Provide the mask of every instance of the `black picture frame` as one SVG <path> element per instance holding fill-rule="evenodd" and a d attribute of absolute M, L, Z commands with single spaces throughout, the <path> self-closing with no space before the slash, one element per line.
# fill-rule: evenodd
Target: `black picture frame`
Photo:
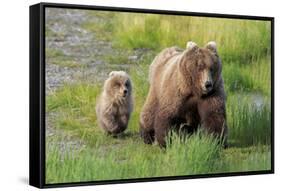
<path fill-rule="evenodd" d="M 160 10 L 144 9 L 97 6 L 81 5 L 67 4 L 45 3 L 40 3 L 35 5 L 30 6 L 29 12 L 30 14 L 30 80 L 30 106 L 29 113 L 30 117 L 29 142 L 29 184 L 39 188 L 47 188 L 73 186 L 95 185 L 104 184 L 129 183 L 137 182 L 158 181 L 198 178 L 224 177 L 231 176 L 253 175 L 264 174 L 270 174 L 274 173 L 274 17 L 269 17 L 222 14 L 176 11 Z M 180 15 L 204 17 L 240 19 L 271 21 L 271 104 L 271 169 L 269 170 L 243 172 L 223 173 L 219 173 L 203 175 L 193 175 L 179 176 L 135 179 L 117 180 L 90 181 L 86 182 L 72 182 L 66 183 L 46 184 L 45 179 L 46 166 L 45 161 L 45 96 L 45 8 L 63 8 L 74 9 L 97 10 L 142 13 L 150 13 L 170 15 Z"/>

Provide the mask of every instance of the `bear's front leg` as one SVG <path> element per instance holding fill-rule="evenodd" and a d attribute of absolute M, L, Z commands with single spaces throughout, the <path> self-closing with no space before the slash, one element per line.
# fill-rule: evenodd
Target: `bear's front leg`
<path fill-rule="evenodd" d="M 226 114 L 225 101 L 224 97 L 216 96 L 210 96 L 199 101 L 198 106 L 198 110 L 200 117 L 200 122 L 202 127 L 212 134 L 218 138 L 220 138 L 220 141 L 223 141 L 224 146 L 227 146 L 227 131 Z"/>
<path fill-rule="evenodd" d="M 118 121 L 119 131 L 122 132 L 126 129 L 127 129 L 128 124 L 130 116 L 128 113 L 126 114 L 121 115 L 119 120 Z"/>
<path fill-rule="evenodd" d="M 102 125 L 103 123 L 104 129 L 108 132 L 106 133 L 112 134 L 114 135 L 118 133 L 120 128 L 119 127 L 118 121 L 115 118 L 114 114 L 112 113 L 108 113 L 104 114 L 104 115 L 101 121 Z"/>
<path fill-rule="evenodd" d="M 154 120 L 154 111 L 152 115 L 151 113 L 150 115 L 151 111 L 148 112 L 144 110 L 141 114 L 140 119 L 140 123 L 139 121 L 140 127 L 140 134 L 144 141 L 144 143 L 148 144 L 152 144 L 154 141 L 154 130 L 153 126 Z"/>
<path fill-rule="evenodd" d="M 162 115 L 157 115 L 155 118 L 155 123 L 154 121 L 155 127 L 155 137 L 157 141 L 160 146 L 165 148 L 166 146 L 166 138 L 168 134 L 168 132 L 170 128 L 170 122 L 169 118 L 163 117 L 160 116 Z"/>
<path fill-rule="evenodd" d="M 154 94 L 151 89 L 150 89 L 144 105 L 141 112 L 140 117 L 139 126 L 140 124 L 140 135 L 143 139 L 145 144 L 151 144 L 154 142 L 155 136 L 154 123 L 155 119 L 155 115 L 158 108 L 157 100 Z"/>

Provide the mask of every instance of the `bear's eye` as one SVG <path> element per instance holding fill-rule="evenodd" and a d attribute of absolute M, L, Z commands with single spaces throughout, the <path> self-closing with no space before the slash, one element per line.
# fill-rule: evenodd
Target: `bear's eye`
<path fill-rule="evenodd" d="M 116 83 L 113 85 L 117 88 L 120 87 L 120 83 Z"/>
<path fill-rule="evenodd" d="M 125 86 L 128 87 L 129 87 L 130 83 L 129 85 L 129 81 L 126 81 Z"/>

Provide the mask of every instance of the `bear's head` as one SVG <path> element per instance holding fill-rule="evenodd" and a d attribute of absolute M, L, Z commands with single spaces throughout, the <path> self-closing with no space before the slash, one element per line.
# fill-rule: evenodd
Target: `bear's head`
<path fill-rule="evenodd" d="M 109 78 L 106 80 L 105 85 L 105 89 L 106 93 L 116 100 L 116 101 L 128 98 L 131 95 L 132 87 L 131 81 L 129 76 L 126 72 L 122 71 L 113 71 L 109 73 Z"/>
<path fill-rule="evenodd" d="M 180 67 L 183 74 L 186 77 L 187 83 L 193 87 L 193 92 L 200 97 L 209 95 L 215 91 L 217 86 L 217 82 L 220 80 L 221 72 L 222 67 L 220 59 L 218 55 L 216 44 L 215 42 L 211 41 L 203 48 L 198 47 L 196 43 L 192 42 L 188 42 L 187 45 L 186 50 L 184 51 L 180 60 Z"/>

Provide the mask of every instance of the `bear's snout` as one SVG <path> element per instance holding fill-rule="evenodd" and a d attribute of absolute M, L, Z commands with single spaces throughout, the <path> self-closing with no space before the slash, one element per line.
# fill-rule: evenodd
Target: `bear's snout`
<path fill-rule="evenodd" d="M 213 92 L 214 88 L 214 84 L 213 84 L 212 80 L 208 80 L 205 82 L 203 82 L 202 87 L 202 96 L 206 96 Z"/>
<path fill-rule="evenodd" d="M 126 97 L 128 92 L 127 88 L 126 90 L 125 88 L 123 91 L 123 97 Z"/>
<path fill-rule="evenodd" d="M 205 84 L 205 88 L 207 92 L 210 92 L 213 88 L 213 83 L 210 81 L 206 81 Z"/>

